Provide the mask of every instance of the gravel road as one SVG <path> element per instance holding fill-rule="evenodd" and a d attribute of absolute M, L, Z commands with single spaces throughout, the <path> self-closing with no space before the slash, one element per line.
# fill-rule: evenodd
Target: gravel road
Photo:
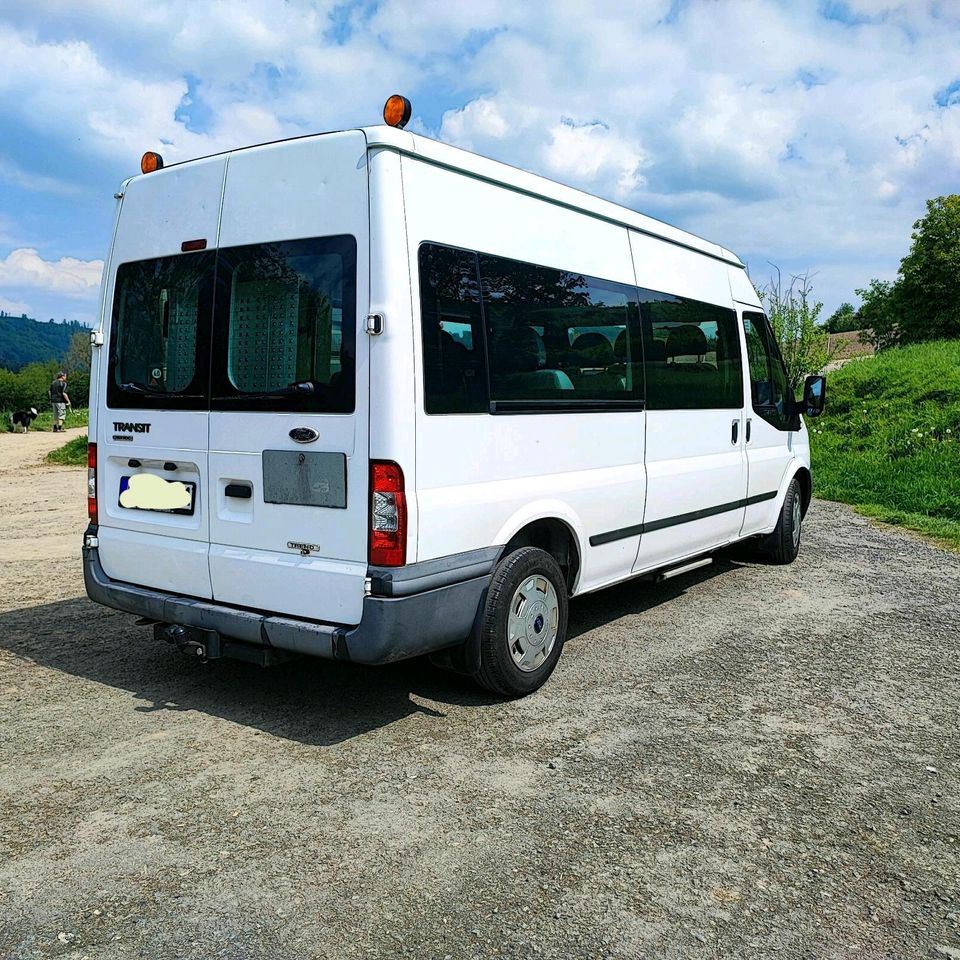
<path fill-rule="evenodd" d="M 60 437 L 0 435 L 0 956 L 7 958 L 428 958 L 746 957 L 835 958 L 960 957 L 960 558 L 900 532 L 880 529 L 840 505 L 813 503 L 799 561 L 783 569 L 731 558 L 662 585 L 630 584 L 572 602 L 570 642 L 547 688 L 522 701 L 503 704 L 419 661 L 378 669 L 304 660 L 265 670 L 229 661 L 199 666 L 158 643 L 129 616 L 97 608 L 83 597 L 79 544 L 84 521 L 82 470 L 41 466 L 38 458 Z"/>

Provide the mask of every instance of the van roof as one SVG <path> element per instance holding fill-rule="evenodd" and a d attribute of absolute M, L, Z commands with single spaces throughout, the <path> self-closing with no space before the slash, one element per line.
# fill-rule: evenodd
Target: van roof
<path fill-rule="evenodd" d="M 385 148 L 408 154 L 428 163 L 456 171 L 608 221 L 669 242 L 743 269 L 743 262 L 728 249 L 691 233 L 613 202 L 601 199 L 588 193 L 518 168 L 424 136 L 386 125 L 355 128 L 366 137 L 368 148 Z M 320 138 L 332 131 L 242 147 L 224 153 L 233 153 L 259 146 L 277 145 L 292 140 Z M 172 164 L 168 167 L 194 162 L 189 160 Z"/>
<path fill-rule="evenodd" d="M 384 147 L 408 154 L 435 165 L 451 169 L 574 209 L 696 251 L 743 269 L 744 265 L 738 257 L 726 248 L 656 219 L 550 179 L 433 139 L 385 125 L 359 128 L 365 133 L 369 148 Z"/>

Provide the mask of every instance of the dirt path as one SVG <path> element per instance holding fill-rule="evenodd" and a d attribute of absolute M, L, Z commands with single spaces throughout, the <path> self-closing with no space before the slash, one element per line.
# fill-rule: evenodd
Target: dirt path
<path fill-rule="evenodd" d="M 64 561 L 63 572 L 69 571 L 70 595 L 76 592 L 75 576 L 76 566 L 81 555 L 77 523 L 82 533 L 85 516 L 85 470 L 48 465 L 43 461 L 46 454 L 76 436 L 86 435 L 87 427 L 69 429 L 61 434 L 46 432 L 32 432 L 25 434 L 0 433 L 0 556 L 4 561 L 3 588 L 7 601 L 47 598 L 50 584 L 37 582 L 36 569 L 31 565 L 55 558 Z"/>
<path fill-rule="evenodd" d="M 102 960 L 384 958 L 820 958 L 960 957 L 960 559 L 908 535 L 878 529 L 840 505 L 814 502 L 798 562 L 779 569 L 731 559 L 661 585 L 629 584 L 572 603 L 570 640 L 551 683 L 526 700 L 502 704 L 418 661 L 380 670 L 303 660 L 266 671 L 236 663 L 195 664 L 157 643 L 128 616 L 95 607 L 82 596 L 79 543 L 85 522 L 84 471 L 38 464 L 59 436 L 0 437 L 0 958 Z"/>

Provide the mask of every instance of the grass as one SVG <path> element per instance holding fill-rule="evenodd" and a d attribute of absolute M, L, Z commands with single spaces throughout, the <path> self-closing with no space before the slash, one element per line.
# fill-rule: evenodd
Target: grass
<path fill-rule="evenodd" d="M 70 439 L 66 444 L 49 452 L 46 456 L 46 462 L 53 464 L 73 466 L 85 466 L 87 462 L 87 447 L 88 439 L 86 435 L 81 435 Z"/>
<path fill-rule="evenodd" d="M 29 431 L 52 432 L 52 412 L 47 404 L 46 408 L 39 408 L 39 415 L 31 424 Z M 88 408 L 78 408 L 68 411 L 64 426 L 68 429 L 88 425 Z M 0 411 L 0 432 L 13 432 L 11 417 L 12 411 Z"/>
<path fill-rule="evenodd" d="M 918 531 L 960 551 L 960 341 L 939 341 L 881 352 L 878 356 L 854 361 L 829 374 L 826 411 L 821 417 L 809 421 L 816 496 L 851 504 L 862 514 Z"/>

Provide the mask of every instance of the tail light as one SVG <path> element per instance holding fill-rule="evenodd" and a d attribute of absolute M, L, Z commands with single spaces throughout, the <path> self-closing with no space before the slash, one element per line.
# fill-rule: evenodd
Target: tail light
<path fill-rule="evenodd" d="M 396 463 L 385 461 L 371 461 L 370 472 L 371 501 L 369 561 L 373 566 L 403 566 L 406 561 L 406 539 L 407 517 L 403 472 Z"/>
<path fill-rule="evenodd" d="M 88 466 L 87 485 L 88 517 L 91 524 L 97 524 L 98 520 L 96 483 L 97 451 L 96 443 L 88 443 Z"/>

